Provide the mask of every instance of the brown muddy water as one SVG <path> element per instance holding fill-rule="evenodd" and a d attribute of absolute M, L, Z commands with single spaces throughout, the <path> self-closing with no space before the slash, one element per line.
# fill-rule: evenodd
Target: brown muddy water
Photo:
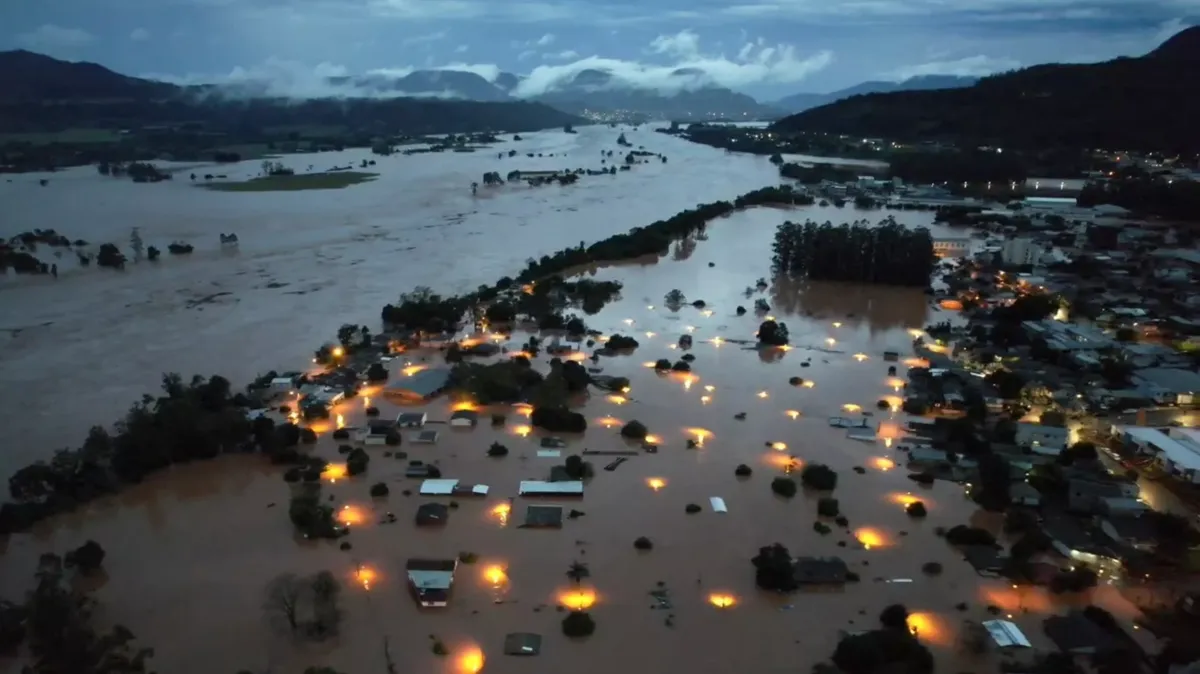
<path fill-rule="evenodd" d="M 588 320 L 595 329 L 634 335 L 642 344 L 632 355 L 600 360 L 604 373 L 630 377 L 632 390 L 623 398 L 594 393 L 581 407 L 591 426 L 563 452 L 626 449 L 617 431 L 627 420 L 641 419 L 662 442 L 658 453 L 635 456 L 611 473 L 600 469 L 611 457 L 591 457 L 597 471 L 581 501 L 557 501 L 587 513 L 556 530 L 520 529 L 527 499 L 516 498 L 507 519 L 497 514 L 523 479 L 540 479 L 561 459 L 537 458 L 538 436 L 514 410 L 505 428 L 444 428 L 436 446 L 404 445 L 408 458 L 438 463 L 444 476 L 491 486 L 487 499 L 460 498 L 443 530 L 414 528 L 418 481 L 403 478 L 405 463 L 375 447 L 365 476 L 327 480 L 323 490 L 354 520 L 351 550 L 297 540 L 287 517 L 288 485 L 257 457 L 235 457 L 175 469 L 121 495 L 5 542 L 0 596 L 20 596 L 42 551 L 66 551 L 90 538 L 105 545 L 107 578 L 96 591 L 104 619 L 126 624 L 155 652 L 154 669 L 175 674 L 208 674 L 246 669 L 288 674 L 318 663 L 352 674 L 386 671 L 382 643 L 388 639 L 398 672 L 462 672 L 482 653 L 485 672 L 733 671 L 751 661 L 758 672 L 801 672 L 832 654 L 840 630 L 870 629 L 884 605 L 902 601 L 945 672 L 986 671 L 991 665 L 960 654 L 954 641 L 962 619 L 988 619 L 988 603 L 1011 613 L 1037 646 L 1047 646 L 1039 621 L 1063 601 L 978 577 L 932 530 L 968 522 L 999 525 L 977 515 L 956 485 L 917 486 L 884 443 L 851 440 L 826 420 L 858 404 L 888 433 L 904 420 L 874 409 L 879 398 L 895 394 L 882 351 L 911 352 L 909 331 L 941 318 L 919 291 L 842 285 L 778 283 L 747 298 L 743 290 L 768 273 L 771 235 L 783 219 L 861 217 L 856 212 L 763 208 L 712 222 L 706 240 L 681 242 L 663 261 L 598 269 L 594 277 L 625 282 L 623 298 Z M 648 131 L 631 140 L 671 156 L 671 164 L 622 176 L 624 188 L 596 188 L 592 177 L 581 182 L 582 194 L 495 195 L 475 208 L 462 236 L 414 229 L 362 244 L 351 240 L 373 217 L 406 222 L 415 197 L 372 192 L 371 216 L 316 217 L 293 205 L 289 216 L 268 217 L 270 234 L 247 246 L 256 219 L 217 194 L 174 192 L 180 200 L 218 199 L 238 225 L 205 223 L 212 231 L 238 229 L 244 245 L 238 257 L 223 260 L 217 252 L 122 274 L 87 273 L 2 290 L 6 320 L 19 308 L 32 325 L 51 315 L 54 325 L 11 338 L 1 365 L 6 388 L 23 396 L 5 407 L 5 427 L 28 432 L 4 460 L 14 466 L 54 445 L 63 429 L 47 428 L 45 418 L 79 417 L 80 426 L 110 421 L 136 392 L 153 387 L 161 369 L 239 373 L 296 365 L 344 319 L 371 323 L 379 305 L 417 282 L 454 290 L 511 272 L 524 257 L 642 224 L 689 206 L 774 182 L 764 158 L 725 157 Z M 309 573 L 328 568 L 345 581 L 343 634 L 325 645 L 295 644 L 269 628 L 262 607 L 264 586 L 279 573 Z M 799 555 L 842 555 L 863 580 L 844 589 L 776 597 L 755 590 L 750 557 L 775 541 Z M 813 531 L 816 496 L 778 499 L 767 486 L 793 455 L 800 464 L 823 462 L 840 472 L 836 495 L 851 526 L 823 537 Z M 462 550 L 478 553 L 479 563 L 460 566 L 450 608 L 421 612 L 407 594 L 403 569 L 408 557 L 453 557 Z M 561 636 L 558 597 L 571 588 L 565 573 L 572 560 L 589 564 L 597 632 L 579 643 Z M 792 332 L 792 349 L 758 352 L 727 340 L 752 339 L 760 318 L 733 312 L 763 296 Z M 682 354 L 671 347 L 683 333 L 695 338 L 692 375 L 657 375 L 644 364 Z M 506 632 L 543 633 L 542 655 L 525 660 L 500 653 Z M 240 303 L 187 310 L 183 298 L 208 286 L 232 289 Z M 290 296 L 260 287 L 269 276 L 316 289 L 312 295 Z M 709 306 L 669 311 L 660 305 L 673 287 Z M 648 594 L 661 581 L 672 597 L 673 628 Z M 348 425 L 364 422 L 362 397 L 336 410 Z M 350 191 L 302 199 L 333 212 L 333 201 L 360 198 Z M 929 518 L 911 521 L 902 506 L 914 496 L 927 503 Z M 340 461 L 326 424 L 314 453 Z M 457 400 L 439 400 L 425 407 L 433 420 L 446 419 Z M 272 250 L 270 242 L 285 237 L 291 217 L 298 221 L 299 240 Z M 367 487 L 381 480 L 392 488 L 387 499 L 370 499 Z M 493 440 L 513 450 L 505 459 L 484 456 Z M 451 647 L 446 658 L 431 653 L 431 634 Z M 939 560 L 946 572 L 930 579 L 919 567 Z M 707 502 L 713 495 L 725 498 L 729 513 L 714 513 Z M 402 409 L 366 391 L 386 416 Z M 456 186 L 444 185 L 446 198 L 469 203 Z M 639 535 L 655 542 L 650 553 L 632 548 Z M 733 596 L 733 606 L 715 608 L 711 595 Z M 732 474 L 742 462 L 756 471 L 746 480 Z M 687 186 L 672 171 L 708 178 Z M 813 381 L 812 388 L 789 386 L 792 375 Z M 488 576 L 493 565 L 504 568 L 502 583 Z M 0 672 L 16 672 L 19 664 L 3 660 Z M 370 571 L 369 590 L 355 572 Z M 1096 591 L 1110 609 L 1111 590 Z M 504 343 L 515 352 L 524 335 Z M 389 511 L 399 522 L 379 524 Z M 685 515 L 689 502 L 704 510 Z"/>

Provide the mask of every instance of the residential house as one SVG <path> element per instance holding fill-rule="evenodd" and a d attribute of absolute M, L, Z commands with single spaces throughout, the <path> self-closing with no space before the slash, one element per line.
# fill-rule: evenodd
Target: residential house
<path fill-rule="evenodd" d="M 580 481 L 520 481 L 518 491 L 520 496 L 547 497 L 582 497 L 584 492 L 584 483 Z"/>
<path fill-rule="evenodd" d="M 1093 655 L 1114 648 L 1113 639 L 1098 625 L 1090 620 L 1081 611 L 1072 611 L 1066 615 L 1046 618 L 1044 622 L 1044 632 L 1061 651 L 1073 655 Z"/>
<path fill-rule="evenodd" d="M 420 402 L 429 400 L 444 392 L 449 382 L 450 369 L 445 367 L 435 367 L 414 372 L 408 376 L 394 378 L 385 386 L 383 391 L 385 395 L 395 397 L 404 402 Z"/>
<path fill-rule="evenodd" d="M 1011 501 L 1013 505 L 1035 508 L 1041 506 L 1041 496 L 1040 492 L 1025 481 L 1019 481 L 1010 485 L 1009 491 Z"/>
<path fill-rule="evenodd" d="M 832 584 L 841 584 L 846 582 L 849 570 L 847 565 L 842 559 L 835 557 L 800 557 L 793 562 L 793 571 L 796 582 L 801 585 Z"/>
<path fill-rule="evenodd" d="M 466 428 L 473 427 L 477 424 L 479 413 L 474 410 L 465 409 L 453 411 L 449 419 L 449 425 L 452 427 L 462 427 Z"/>
<path fill-rule="evenodd" d="M 1115 430 L 1118 437 L 1126 446 L 1132 448 L 1139 454 L 1152 457 L 1162 470 L 1179 478 L 1200 485 L 1200 432 L 1191 429 L 1179 428 L 1161 429 L 1143 426 L 1117 426 Z"/>
<path fill-rule="evenodd" d="M 1152 550 L 1158 543 L 1157 535 L 1149 518 L 1145 518 L 1138 515 L 1123 514 L 1103 517 L 1099 522 L 1100 531 L 1116 546 L 1127 546 L 1142 551 Z"/>
<path fill-rule="evenodd" d="M 1064 558 L 1095 567 L 1116 570 L 1121 568 L 1121 561 L 1111 547 L 1104 542 L 1097 540 L 1075 520 L 1066 517 L 1047 518 L 1043 525 L 1043 530 L 1050 539 L 1052 549 Z"/>
<path fill-rule="evenodd" d="M 419 428 L 423 427 L 427 420 L 427 414 L 420 412 L 407 412 L 398 414 L 394 425 L 400 428 Z"/>
<path fill-rule="evenodd" d="M 1073 513 L 1085 515 L 1107 514 L 1105 501 L 1109 499 L 1124 499 L 1129 497 L 1118 484 L 1110 482 L 1076 478 L 1069 479 L 1067 484 L 1068 510 Z"/>
<path fill-rule="evenodd" d="M 446 560 L 432 559 L 409 559 L 405 567 L 410 590 L 421 607 L 444 607 L 448 605 L 455 574 L 458 563 L 457 559 Z"/>
<path fill-rule="evenodd" d="M 1147 393 L 1147 397 L 1160 404 L 1192 405 L 1200 394 L 1200 374 L 1189 369 L 1165 368 L 1146 368 L 1137 370 L 1132 377 L 1133 382 Z"/>
<path fill-rule="evenodd" d="M 374 419 L 370 419 L 367 423 L 366 427 L 359 430 L 358 437 L 359 441 L 366 445 L 381 445 L 386 444 L 387 438 L 391 435 L 395 433 L 395 423 L 389 420 Z"/>
<path fill-rule="evenodd" d="M 1058 455 L 1066 448 L 1069 436 L 1069 430 L 1064 427 L 1045 425 L 1039 423 L 1019 422 L 1016 429 L 1015 444 L 1023 447 L 1027 447 L 1036 454 L 1049 455 Z"/>

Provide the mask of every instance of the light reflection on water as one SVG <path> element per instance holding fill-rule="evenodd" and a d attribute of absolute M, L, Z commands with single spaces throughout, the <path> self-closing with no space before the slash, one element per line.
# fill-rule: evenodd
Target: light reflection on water
<path fill-rule="evenodd" d="M 281 671 L 301 671 L 312 656 L 267 634 L 261 611 L 262 587 L 277 573 L 329 570 L 352 581 L 357 563 L 377 574 L 371 592 L 344 592 L 345 627 L 336 648 L 324 650 L 321 662 L 345 671 L 375 670 L 384 634 L 402 670 L 426 671 L 441 666 L 428 652 L 427 633 L 494 652 L 529 604 L 562 595 L 565 569 L 574 558 L 587 561 L 599 629 L 580 650 L 544 647 L 543 666 L 590 672 L 679 668 L 682 659 L 736 668 L 735 656 L 694 645 L 737 640 L 767 660 L 762 667 L 805 668 L 831 654 L 839 628 L 894 601 L 910 601 L 893 585 L 868 582 L 872 576 L 911 576 L 924 613 L 949 616 L 962 597 L 934 590 L 918 571 L 924 561 L 940 560 L 947 569 L 936 583 L 975 587 L 977 578 L 931 531 L 967 519 L 960 489 L 940 484 L 914 494 L 940 505 L 916 523 L 886 496 L 915 489 L 902 470 L 880 470 L 888 448 L 849 440 L 825 421 L 852 403 L 871 413 L 878 399 L 892 393 L 881 357 L 857 362 L 853 354 L 909 353 L 910 330 L 940 318 L 919 291 L 818 283 L 773 282 L 765 293 L 745 297 L 741 291 L 768 272 L 773 227 L 786 218 L 852 220 L 865 214 L 831 209 L 757 209 L 711 223 L 707 239 L 674 245 L 670 261 L 595 269 L 590 277 L 624 281 L 623 299 L 587 321 L 607 335 L 633 325 L 653 334 L 632 356 L 600 359 L 605 373 L 631 378 L 629 397 L 594 395 L 582 411 L 595 422 L 584 438 L 568 437 L 563 456 L 584 450 L 629 450 L 613 428 L 636 418 L 664 437 L 659 454 L 634 456 L 611 473 L 600 456 L 580 511 L 560 532 L 519 530 L 528 503 L 462 502 L 438 531 L 411 528 L 419 499 L 400 496 L 406 464 L 373 451 L 367 475 L 322 483 L 334 506 L 366 502 L 370 483 L 392 483 L 391 496 L 353 513 L 371 518 L 394 512 L 398 523 L 354 528 L 352 553 L 294 538 L 287 517 L 288 488 L 276 471 L 250 456 L 176 468 L 116 498 L 8 543 L 6 567 L 30 572 L 3 574 L 0 596 L 20 596 L 38 553 L 96 539 L 108 548 L 108 582 L 97 595 L 109 613 L 157 650 L 155 669 L 184 673 L 262 668 L 269 659 Z M 29 404 L 2 412 L 7 427 L 27 439 L 2 459 L 10 470 L 45 448 L 77 441 L 87 425 L 108 421 L 168 369 L 247 375 L 300 363 L 345 320 L 372 325 L 381 305 L 418 282 L 448 290 L 467 288 L 516 270 L 524 258 L 668 216 L 687 206 L 778 182 L 766 158 L 729 156 L 645 130 L 630 140 L 671 156 L 670 163 L 609 177 L 586 178 L 574 187 L 500 192 L 472 200 L 466 185 L 497 163 L 483 155 L 408 157 L 377 181 L 336 196 L 190 193 L 187 186 L 102 185 L 87 175 L 56 177 L 49 188 L 105 196 L 91 201 L 87 221 L 68 198 L 34 202 L 10 185 L 18 215 L 55 222 L 70 237 L 125 240 L 129 222 L 142 222 L 147 241 L 238 232 L 244 249 L 235 257 L 200 251 L 194 260 L 165 260 L 160 269 L 66 274 L 56 283 L 0 284 L 0 312 L 54 325 L 13 337 L 0 356 L 0 374 L 29 397 Z M 535 456 L 542 431 L 517 424 L 444 434 L 435 448 L 405 447 L 411 458 L 437 462 L 444 476 L 490 485 L 496 500 L 514 496 L 517 482 L 540 474 L 552 464 Z M 805 610 L 782 613 L 755 589 L 747 560 L 758 547 L 782 541 L 796 554 L 842 555 L 864 578 L 841 593 L 806 594 L 793 600 Z M 435 620 L 418 613 L 400 586 L 406 557 L 455 555 L 466 549 L 503 563 L 505 597 L 524 603 L 494 605 L 494 568 L 467 569 L 484 581 L 456 583 L 453 605 Z M 811 530 L 812 508 L 801 495 L 789 502 L 774 497 L 766 485 L 780 470 L 825 462 L 839 472 L 838 499 L 856 531 L 876 531 L 883 546 L 836 548 L 855 534 L 839 527 L 826 537 Z M 645 621 L 645 592 L 666 581 L 680 607 L 736 596 L 736 612 L 704 611 L 663 632 Z M 537 133 L 515 148 L 572 149 L 571 164 L 589 165 L 616 132 L 583 128 L 577 138 Z M 792 333 L 792 348 L 755 350 L 730 341 L 754 338 L 754 297 L 763 297 Z M 659 377 L 641 363 L 667 357 L 691 325 L 694 374 Z M 180 304 L 202 286 L 230 292 L 240 301 L 187 309 Z M 556 641 L 558 613 L 544 611 L 517 622 Z M 688 305 L 674 311 L 660 304 L 673 287 L 707 303 L 708 318 Z M 349 427 L 364 423 L 363 406 L 355 400 L 337 409 Z M 44 424 L 32 410 L 78 419 L 79 429 Z M 338 443 L 325 434 L 312 451 L 334 462 Z M 446 419 L 455 401 L 435 401 L 424 408 L 432 419 Z M 630 539 L 640 535 L 655 541 L 654 553 L 635 556 Z M 496 440 L 511 448 L 507 459 L 488 459 L 483 450 Z M 707 513 L 708 496 L 725 498 L 729 513 Z M 755 467 L 756 476 L 738 482 L 732 472 L 741 462 Z M 803 632 L 804 648 L 756 648 L 753 644 L 788 644 Z M 379 395 L 371 399 L 387 417 L 401 409 Z M 816 390 L 788 385 L 794 375 L 822 383 Z M 483 665 L 470 650 L 446 662 Z M 924 222 L 929 214 L 893 212 L 901 221 Z M 688 502 L 703 504 L 707 512 L 685 515 Z M 837 346 L 824 342 L 837 321 Z M 162 607 L 188 605 L 186 617 Z M 953 671 L 953 652 L 937 653 Z M 486 667 L 509 672 L 498 657 Z M 688 437 L 704 451 L 685 451 Z"/>

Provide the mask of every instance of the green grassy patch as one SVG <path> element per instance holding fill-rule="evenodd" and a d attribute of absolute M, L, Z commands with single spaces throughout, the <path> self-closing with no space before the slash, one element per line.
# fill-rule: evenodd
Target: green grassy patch
<path fill-rule="evenodd" d="M 380 174 L 365 172 L 342 171 L 338 172 L 315 173 L 280 176 L 266 176 L 238 182 L 219 182 L 209 183 L 201 186 L 211 190 L 229 192 L 260 192 L 340 189 L 375 179 Z"/>
<path fill-rule="evenodd" d="M 122 135 L 119 131 L 110 129 L 78 128 L 69 128 L 62 131 L 54 132 L 8 133 L 0 133 L 0 144 L 9 143 L 28 143 L 36 145 L 46 145 L 56 143 L 71 143 L 75 144 L 98 143 L 117 143 L 127 137 Z"/>

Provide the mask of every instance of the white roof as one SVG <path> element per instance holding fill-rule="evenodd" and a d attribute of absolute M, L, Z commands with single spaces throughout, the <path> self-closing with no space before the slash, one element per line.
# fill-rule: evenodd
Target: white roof
<path fill-rule="evenodd" d="M 450 495 L 460 480 L 454 479 L 427 479 L 422 482 L 419 493 L 423 495 Z"/>
<path fill-rule="evenodd" d="M 1119 426 L 1118 430 L 1126 433 L 1138 441 L 1152 445 L 1163 454 L 1174 464 L 1185 470 L 1200 470 L 1200 452 L 1185 444 L 1171 437 L 1162 431 L 1155 428 L 1136 426 Z"/>
<path fill-rule="evenodd" d="M 582 495 L 584 491 L 584 483 L 581 481 L 561 481 L 557 482 L 541 481 L 521 481 L 519 485 L 519 492 L 521 495 L 532 494 L 578 494 Z"/>
<path fill-rule="evenodd" d="M 715 512 L 722 513 L 728 512 L 724 499 L 720 497 L 710 497 L 710 502 L 711 506 Z"/>
<path fill-rule="evenodd" d="M 288 377 L 276 377 L 271 380 L 271 385 L 278 384 L 285 384 L 290 386 L 294 383 L 292 379 Z"/>
<path fill-rule="evenodd" d="M 1019 647 L 1028 648 L 1033 646 L 1017 625 L 1007 620 L 991 620 L 981 622 L 995 643 L 1001 648 Z"/>

